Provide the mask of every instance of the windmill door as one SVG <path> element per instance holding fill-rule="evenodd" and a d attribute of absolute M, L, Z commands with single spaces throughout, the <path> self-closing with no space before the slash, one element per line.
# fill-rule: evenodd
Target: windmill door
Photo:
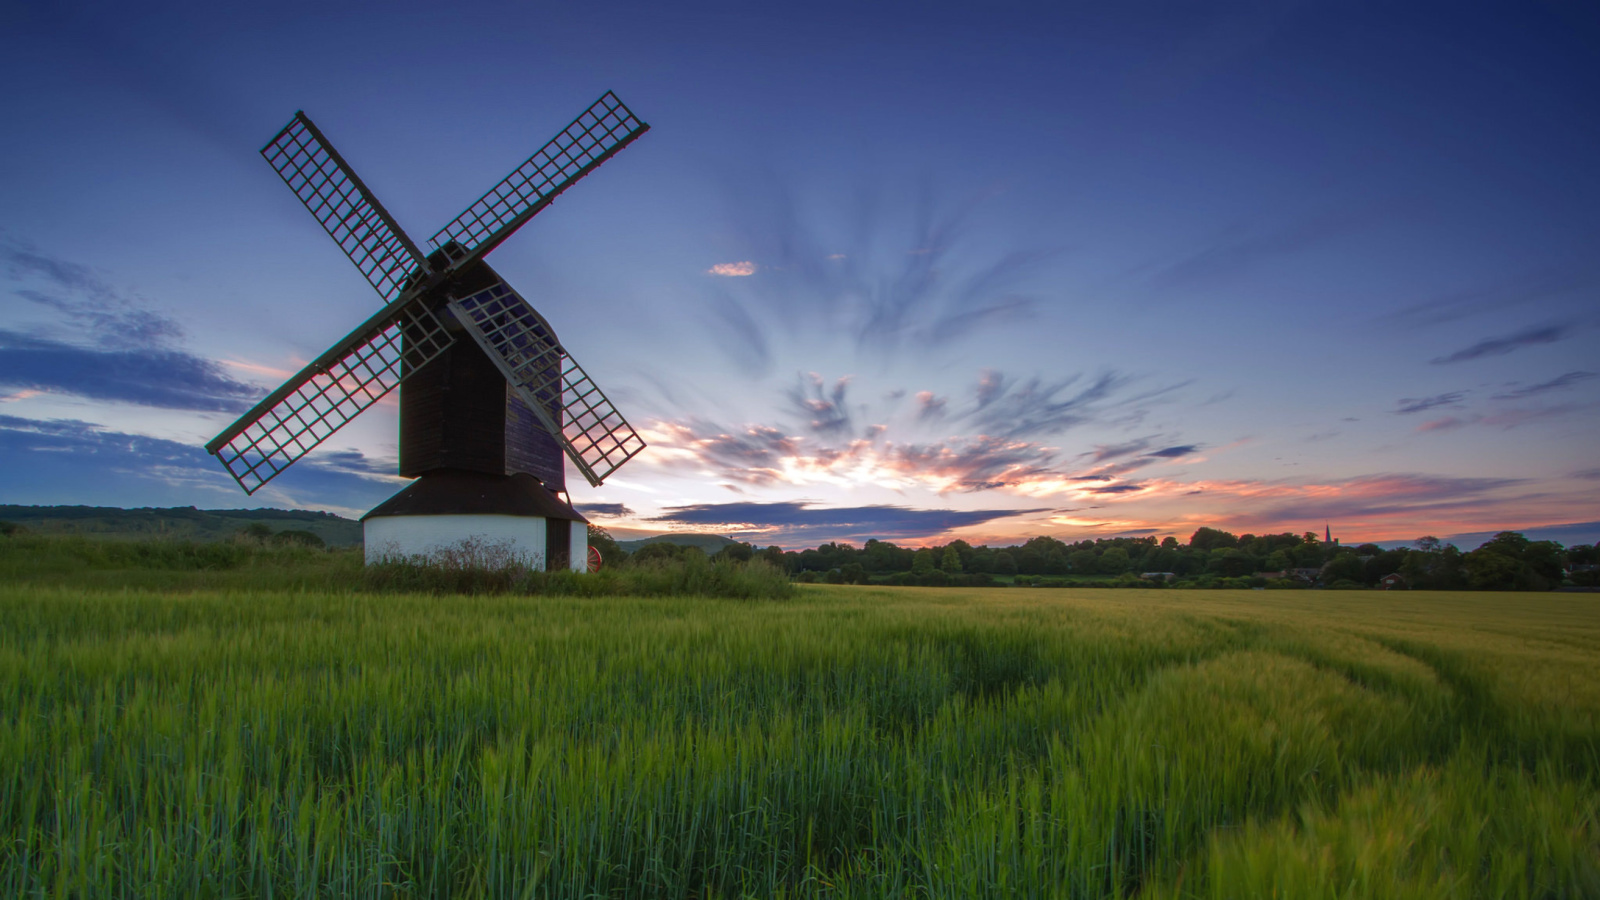
<path fill-rule="evenodd" d="M 546 571 L 555 571 L 570 568 L 571 529 L 572 520 L 551 518 L 546 520 Z"/>

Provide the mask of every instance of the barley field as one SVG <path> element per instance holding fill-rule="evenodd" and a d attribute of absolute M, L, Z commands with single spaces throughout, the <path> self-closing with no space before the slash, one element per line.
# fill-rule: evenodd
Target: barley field
<path fill-rule="evenodd" d="M 288 552 L 258 565 L 118 568 L 0 555 L 0 897 L 1207 897 L 1600 897 L 1600 596 L 1567 594 L 1188 591 L 804 587 L 788 600 L 424 594 L 363 589 L 353 556 Z"/>

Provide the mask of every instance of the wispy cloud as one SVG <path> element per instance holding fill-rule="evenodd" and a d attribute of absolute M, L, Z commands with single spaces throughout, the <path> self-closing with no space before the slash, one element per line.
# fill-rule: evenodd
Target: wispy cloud
<path fill-rule="evenodd" d="M 941 205 L 926 189 L 900 212 L 886 215 L 886 190 L 877 186 L 862 189 L 841 211 L 811 207 L 817 192 L 800 190 L 775 177 L 731 185 L 737 222 L 733 229 L 747 244 L 738 252 L 760 262 L 724 263 L 710 270 L 713 275 L 738 276 L 759 272 L 760 278 L 725 277 L 713 290 L 716 295 L 707 306 L 710 324 L 735 339 L 757 330 L 765 347 L 792 346 L 811 338 L 836 347 L 841 336 L 880 361 L 901 348 L 950 344 L 994 327 L 1031 317 L 1040 304 L 1043 271 L 1061 253 L 1052 249 L 1027 248 L 986 256 L 964 245 L 965 224 L 976 204 Z M 748 368 L 752 355 L 731 340 L 717 344 Z"/>
<path fill-rule="evenodd" d="M 852 419 L 846 400 L 850 380 L 849 376 L 838 378 L 830 388 L 819 373 L 812 372 L 799 376 L 798 384 L 788 392 L 788 399 L 792 407 L 807 423 L 810 429 L 819 434 L 836 435 L 849 434 L 852 430 Z"/>
<path fill-rule="evenodd" d="M 1560 324 L 1525 329 L 1509 336 L 1485 339 L 1471 346 L 1447 355 L 1430 360 L 1431 364 L 1442 365 L 1507 354 L 1524 347 L 1557 342 L 1570 334 L 1572 330 L 1570 325 Z"/>
<path fill-rule="evenodd" d="M 1600 280 L 1595 271 L 1591 269 L 1555 269 L 1521 275 L 1488 285 L 1476 284 L 1468 289 L 1445 292 L 1386 315 L 1381 320 L 1409 329 L 1424 328 L 1483 314 L 1502 313 L 1509 308 L 1537 301 L 1553 301 L 1559 305 L 1581 298 Z"/>
<path fill-rule="evenodd" d="M 756 264 L 752 261 L 741 261 L 737 262 L 714 264 L 706 273 L 710 275 L 724 277 L 745 277 L 754 275 L 757 270 Z"/>
<path fill-rule="evenodd" d="M 182 410 L 241 412 L 261 393 L 260 389 L 231 379 L 218 363 L 176 349 L 138 348 L 123 350 L 78 346 L 0 330 L 0 385 L 39 391 L 65 393 L 92 399 Z"/>
<path fill-rule="evenodd" d="M 1144 451 L 1150 446 L 1150 438 L 1142 438 L 1120 444 L 1110 445 L 1097 445 L 1091 455 L 1096 462 L 1117 458 Z"/>
<path fill-rule="evenodd" d="M 1520 399 L 1552 391 L 1564 389 L 1583 381 L 1596 376 L 1595 372 L 1581 371 L 1572 371 L 1547 381 L 1526 386 L 1513 388 L 1503 393 L 1495 395 L 1493 399 L 1505 400 L 1514 399 Z"/>
<path fill-rule="evenodd" d="M 1402 415 L 1412 414 L 1438 408 L 1458 405 L 1465 395 L 1465 391 L 1455 391 L 1424 398 L 1403 398 L 1397 401 L 1397 408 L 1394 413 Z"/>
<path fill-rule="evenodd" d="M 1191 289 L 1219 284 L 1238 277 L 1272 260 L 1298 253 L 1322 243 L 1353 233 L 1373 219 L 1372 215 L 1340 213 L 1305 221 L 1286 227 L 1245 236 L 1224 238 L 1159 270 L 1153 278 L 1154 286 L 1163 289 Z"/>
<path fill-rule="evenodd" d="M 79 420 L 45 420 L 0 415 L 0 455 L 8 464 L 0 467 L 0 494 L 17 503 L 97 502 L 131 506 L 194 503 L 200 498 L 211 498 L 210 502 L 237 503 L 238 487 L 199 445 L 126 432 Z M 300 462 L 254 498 L 269 505 L 331 509 L 356 514 L 374 505 L 398 488 L 393 460 L 378 460 L 354 450 L 318 450 Z"/>
<path fill-rule="evenodd" d="M 1085 381 L 1080 374 L 1050 382 L 1035 377 L 1024 380 L 1007 377 L 996 371 L 985 371 L 975 391 L 975 406 L 963 418 L 982 434 L 1013 438 L 1050 436 L 1090 423 L 1130 425 L 1142 420 L 1151 405 L 1161 402 L 1189 383 L 1185 382 L 1137 392 L 1127 390 L 1138 380 L 1135 376 L 1114 371 L 1103 372 Z"/>
<path fill-rule="evenodd" d="M 932 391 L 921 391 L 914 396 L 918 405 L 917 418 L 921 421 L 926 421 L 941 418 L 945 415 L 948 399 L 936 396 Z"/>
<path fill-rule="evenodd" d="M 1142 491 L 1146 489 L 1144 485 L 1134 484 L 1121 484 L 1089 489 L 1089 492 L 1095 494 L 1121 494 Z"/>
<path fill-rule="evenodd" d="M 49 255 L 16 239 L 0 236 L 0 259 L 11 277 L 32 285 L 15 289 L 12 294 L 54 315 L 54 322 L 28 330 L 0 329 L 0 386 L 26 391 L 63 393 L 97 400 L 183 410 L 241 412 L 261 390 L 230 377 L 221 364 L 181 348 L 182 329 L 175 320 L 149 308 L 142 300 L 118 290 L 88 267 Z"/>

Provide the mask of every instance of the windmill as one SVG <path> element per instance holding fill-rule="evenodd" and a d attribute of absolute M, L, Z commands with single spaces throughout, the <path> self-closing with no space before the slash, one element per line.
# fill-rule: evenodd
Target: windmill
<path fill-rule="evenodd" d="M 646 445 L 560 342 L 549 322 L 490 268 L 484 257 L 567 189 L 650 129 L 609 91 L 552 139 L 432 237 L 433 251 L 424 255 L 307 116 L 302 111 L 260 152 L 379 294 L 384 306 L 205 445 L 250 495 L 388 393 L 400 386 L 400 475 L 417 480 L 362 518 L 368 563 L 387 556 L 428 556 L 468 540 L 501 547 L 541 567 L 583 569 L 589 558 L 585 521 L 572 507 L 565 487 L 564 458 L 595 487 Z"/>

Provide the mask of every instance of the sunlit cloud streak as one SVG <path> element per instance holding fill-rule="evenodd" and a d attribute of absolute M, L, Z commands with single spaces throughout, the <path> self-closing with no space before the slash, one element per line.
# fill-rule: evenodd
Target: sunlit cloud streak
<path fill-rule="evenodd" d="M 791 502 L 699 504 L 671 507 L 649 520 L 653 524 L 690 530 L 709 531 L 764 545 L 775 544 L 789 548 L 812 546 L 823 540 L 860 542 L 872 538 L 897 541 L 914 540 L 941 535 L 957 529 L 1048 510 L 1042 509 L 991 509 L 979 510 L 915 509 L 899 506 L 824 507 L 808 501 Z"/>
<path fill-rule="evenodd" d="M 757 269 L 756 265 L 752 260 L 728 263 L 718 263 L 707 270 L 707 274 L 723 277 L 746 277 L 754 275 Z"/>
<path fill-rule="evenodd" d="M 1372 475 L 1327 482 L 1229 480 L 1173 481 L 1149 480 L 1143 483 L 1149 496 L 1172 497 L 1198 492 L 1204 499 L 1204 509 L 1193 514 L 1191 522 L 1252 529 L 1277 525 L 1320 521 L 1371 522 L 1392 520 L 1423 522 L 1443 516 L 1453 518 L 1464 513 L 1477 514 L 1496 509 L 1497 502 L 1512 506 L 1541 498 L 1542 494 L 1506 493 L 1530 485 L 1525 478 L 1479 478 L 1396 473 Z"/>

